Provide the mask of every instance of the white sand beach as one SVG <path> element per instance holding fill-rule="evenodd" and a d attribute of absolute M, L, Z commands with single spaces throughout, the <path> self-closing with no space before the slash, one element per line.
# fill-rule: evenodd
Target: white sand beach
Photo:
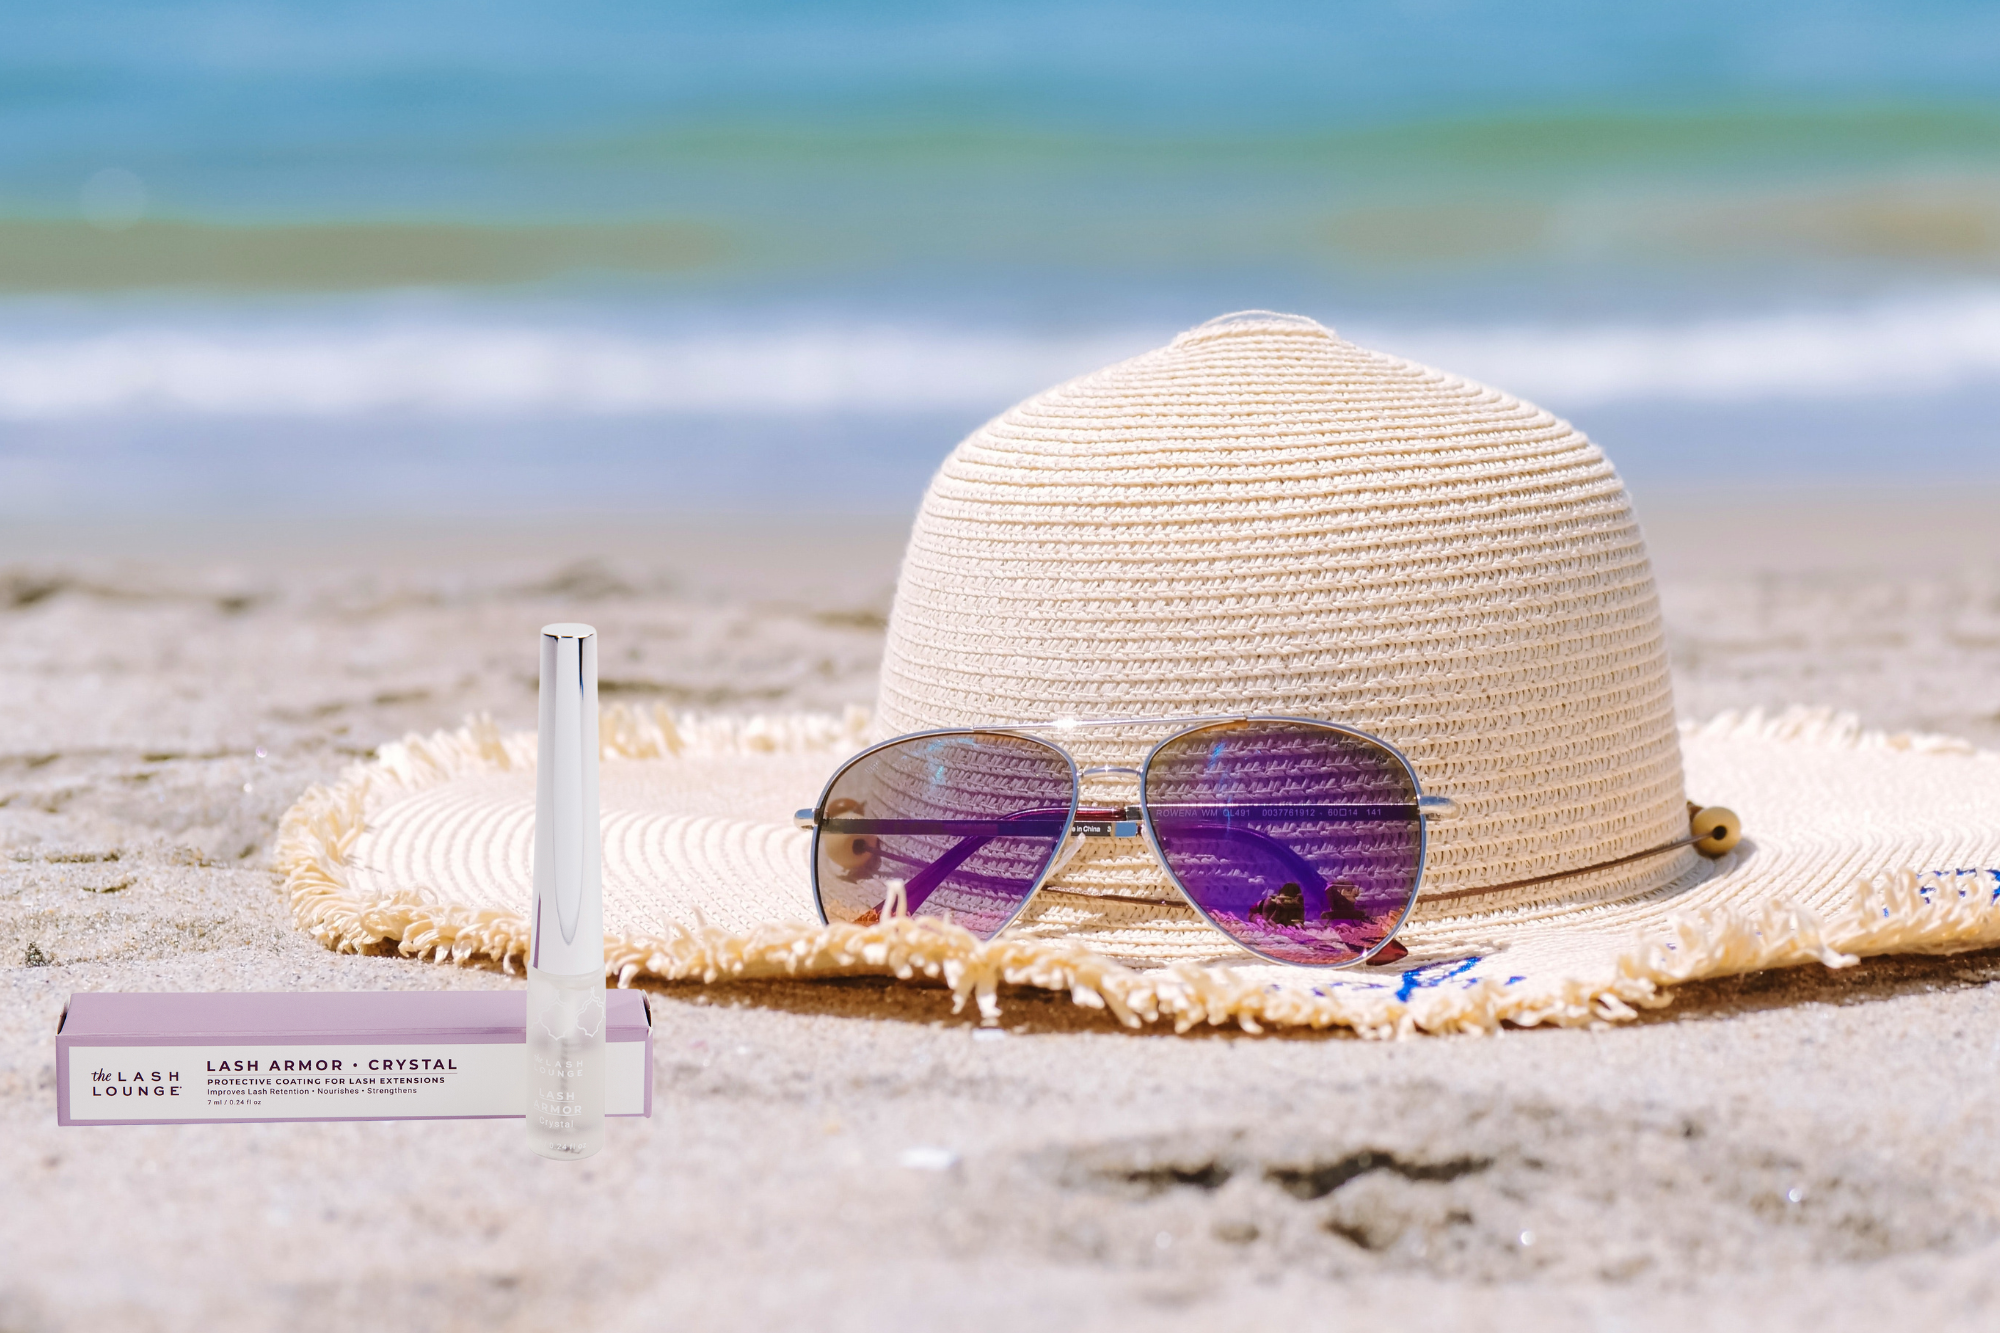
<path fill-rule="evenodd" d="M 667 988 L 652 993 L 658 1054 L 652 1119 L 611 1121 L 607 1150 L 582 1165 L 531 1157 L 519 1124 L 494 1122 L 67 1128 L 55 1125 L 54 1030 L 68 994 L 86 990 L 499 988 L 522 984 L 498 971 L 329 953 L 292 927 L 269 860 L 277 820 L 298 794 L 390 739 L 488 712 L 509 728 L 533 725 L 536 628 L 563 618 L 599 627 L 605 696 L 736 713 L 869 703 L 903 536 L 902 519 L 710 518 L 11 525 L 0 544 L 0 1330 L 701 1328 L 1093 1328 L 1992 1329 L 2000 1314 L 2000 953 L 1891 959 L 1696 984 L 1630 1026 L 1375 1043 L 1339 1036 L 1131 1033 L 1057 995 L 1006 993 L 1000 1030 L 980 1030 L 938 990 L 874 980 Z M 1807 704 L 1855 712 L 1867 727 L 1951 733 L 2000 749 L 2000 494 L 1637 495 L 1655 558 L 1682 716 Z"/>

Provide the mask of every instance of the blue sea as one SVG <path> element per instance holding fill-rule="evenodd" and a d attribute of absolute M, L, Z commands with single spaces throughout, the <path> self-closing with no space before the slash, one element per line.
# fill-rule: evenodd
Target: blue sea
<path fill-rule="evenodd" d="M 621 509 L 906 511 L 953 443 L 1014 400 L 1235 308 L 1298 310 L 1364 343 L 1488 381 L 1574 420 L 1643 488 L 2000 482 L 2000 9 L 1985 4 L 1468 4 L 1266 4 L 108 4 L 11 8 L 0 53 L 0 516 L 321 510 L 398 513 Z"/>

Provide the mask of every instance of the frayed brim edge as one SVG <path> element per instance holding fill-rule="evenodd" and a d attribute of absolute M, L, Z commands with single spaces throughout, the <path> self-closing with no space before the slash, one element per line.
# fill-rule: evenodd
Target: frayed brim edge
<path fill-rule="evenodd" d="M 1180 964 L 1140 971 L 1071 943 L 1003 936 L 985 943 L 961 928 L 926 919 L 893 919 L 874 926 L 773 924 L 738 935 L 702 922 L 668 925 L 662 933 L 606 935 L 606 974 L 623 987 L 643 977 L 671 983 L 869 975 L 931 980 L 950 988 L 956 1013 L 972 1002 L 985 1025 L 998 1025 L 1003 984 L 1068 993 L 1079 1006 L 1106 1010 L 1127 1027 L 1170 1020 L 1176 1032 L 1232 1024 L 1251 1034 L 1274 1028 L 1347 1029 L 1367 1038 L 1496 1031 L 1501 1025 L 1593 1026 L 1625 1021 L 1669 1003 L 1676 984 L 1817 962 L 1836 969 L 1885 953 L 1960 953 L 2000 944 L 2000 906 L 1985 874 L 1952 877 L 1903 870 L 1859 881 L 1851 908 L 1831 918 L 1779 901 L 1755 911 L 1715 908 L 1676 913 L 1656 932 L 1642 934 L 1606 973 L 1593 978 L 1480 979 L 1458 988 L 1399 989 L 1275 984 L 1228 968 Z M 454 963 L 490 961 L 511 972 L 529 947 L 529 928 L 521 914 L 442 903 L 420 889 L 370 901 L 349 896 L 346 861 L 371 812 L 414 792 L 474 773 L 533 768 L 533 736 L 505 736 L 484 716 L 455 731 L 409 736 L 349 769 L 335 785 L 308 789 L 283 817 L 275 856 L 296 924 L 332 950 L 349 953 L 391 942 L 407 957 Z M 679 755 L 852 750 L 866 739 L 865 713 L 740 720 L 698 718 L 613 704 L 601 714 L 605 756 L 660 759 Z M 1754 716 L 1737 725 L 1767 736 L 1773 724 Z M 1828 744 L 1828 727 L 1811 738 Z"/>

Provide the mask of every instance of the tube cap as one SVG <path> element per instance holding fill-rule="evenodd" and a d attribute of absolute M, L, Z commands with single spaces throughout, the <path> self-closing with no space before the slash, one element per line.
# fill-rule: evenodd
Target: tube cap
<path fill-rule="evenodd" d="M 596 634 L 590 625 L 566 623 L 544 626 L 540 643 L 540 682 L 530 966 L 553 973 L 571 976 L 604 969 L 599 802 L 599 743 Z"/>

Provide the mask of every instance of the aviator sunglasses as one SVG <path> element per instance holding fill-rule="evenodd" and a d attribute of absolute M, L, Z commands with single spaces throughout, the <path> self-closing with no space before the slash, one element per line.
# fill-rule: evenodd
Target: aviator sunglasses
<path fill-rule="evenodd" d="M 947 920 L 988 941 L 1017 919 L 1039 892 L 1080 900 L 1190 907 L 1238 945 L 1271 962 L 1322 967 L 1394 962 L 1408 953 L 1394 938 L 1417 902 L 1425 861 L 1427 824 L 1459 813 L 1449 797 L 1424 794 L 1411 764 L 1393 745 L 1356 730 L 1313 719 L 1239 715 L 1062 721 L 929 731 L 897 737 L 860 752 L 832 775 L 814 808 L 797 812 L 796 823 L 813 831 L 812 874 L 815 903 L 823 923 L 868 925 L 901 915 Z M 1074 894 L 1046 887 L 1088 838 L 1144 839 L 1181 899 L 1110 893 Z M 1037 733 L 1176 727 L 1138 766 L 1078 767 L 1066 749 Z M 1613 867 L 1688 845 L 1715 856 L 1736 845 L 1737 823 L 1728 811 L 1692 809 L 1693 836 L 1610 861 L 1532 879 L 1429 896 L 1434 901 L 1517 888 Z M 1140 800 L 1119 806 L 1080 805 L 1081 779 L 1114 776 L 1137 779 Z"/>

